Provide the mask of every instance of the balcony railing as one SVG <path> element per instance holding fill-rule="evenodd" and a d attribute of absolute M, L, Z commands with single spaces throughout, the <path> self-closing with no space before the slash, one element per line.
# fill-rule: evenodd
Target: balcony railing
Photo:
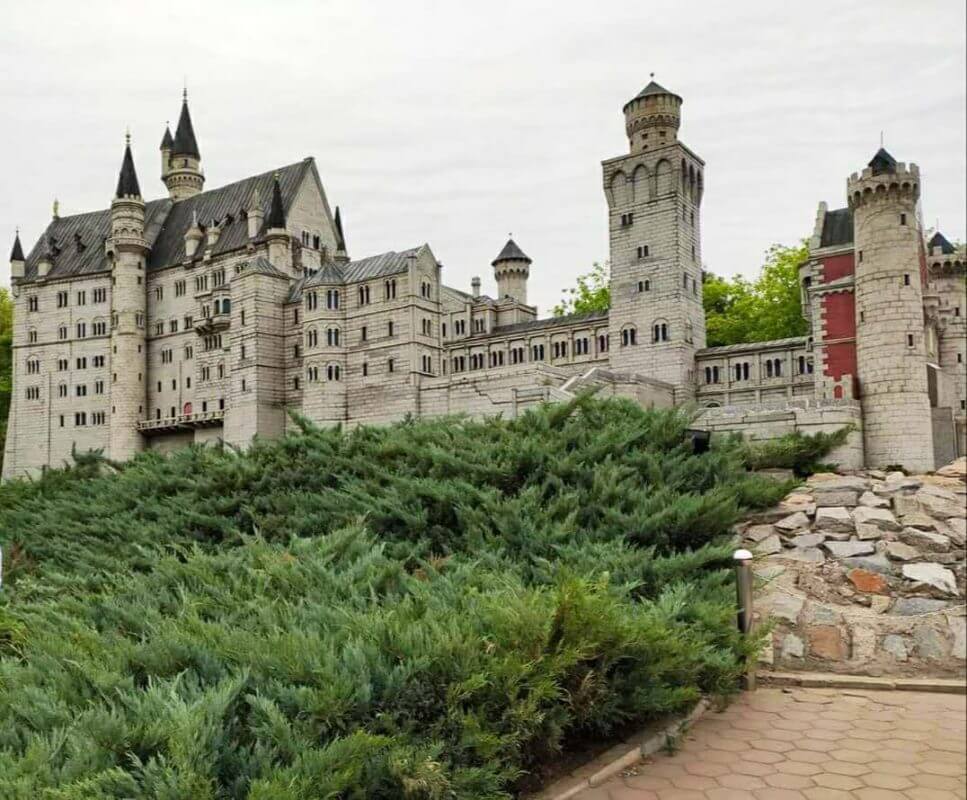
<path fill-rule="evenodd" d="M 179 430 L 187 430 L 214 426 L 223 424 L 225 410 L 217 410 L 180 415 L 155 419 L 149 419 L 138 422 L 138 430 L 147 435 L 162 433 Z"/>

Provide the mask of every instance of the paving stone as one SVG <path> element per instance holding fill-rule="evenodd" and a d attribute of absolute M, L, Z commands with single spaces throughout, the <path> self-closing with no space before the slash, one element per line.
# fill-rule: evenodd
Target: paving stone
<path fill-rule="evenodd" d="M 775 530 L 771 524 L 760 524 L 751 526 L 745 531 L 744 536 L 746 540 L 756 543 L 763 541 L 774 534 Z"/>
<path fill-rule="evenodd" d="M 815 532 L 813 533 L 804 533 L 796 536 L 791 539 L 791 544 L 797 548 L 813 548 L 817 547 L 823 543 L 826 537 L 822 532 Z"/>
<path fill-rule="evenodd" d="M 859 540 L 866 541 L 871 541 L 883 538 L 885 532 L 880 528 L 872 524 L 856 523 L 856 535 Z"/>
<path fill-rule="evenodd" d="M 893 495 L 892 503 L 895 514 L 900 517 L 904 517 L 915 514 L 918 515 L 922 514 L 921 508 L 913 496 L 901 495 Z"/>
<path fill-rule="evenodd" d="M 847 558 L 865 555 L 871 555 L 875 553 L 875 549 L 873 544 L 869 542 L 852 541 L 842 542 L 828 541 L 823 543 L 823 547 L 835 558 Z"/>
<path fill-rule="evenodd" d="M 911 561 L 921 557 L 920 551 L 914 547 L 899 541 L 886 542 L 886 553 L 889 558 L 900 561 Z"/>
<path fill-rule="evenodd" d="M 842 614 L 834 609 L 827 606 L 815 603 L 810 603 L 808 608 L 806 617 L 809 624 L 816 625 L 834 626 L 839 624 L 843 621 Z"/>
<path fill-rule="evenodd" d="M 848 656 L 846 644 L 841 630 L 836 626 L 812 626 L 807 629 L 807 634 L 810 654 L 826 660 L 839 661 L 845 660 Z"/>
<path fill-rule="evenodd" d="M 932 660 L 942 660 L 947 654 L 948 644 L 945 638 L 936 630 L 928 625 L 921 625 L 914 630 L 913 637 L 917 651 L 921 658 Z"/>
<path fill-rule="evenodd" d="M 883 508 L 875 508 L 863 506 L 859 506 L 853 510 L 852 514 L 854 521 L 857 525 L 862 524 L 867 524 L 875 526 L 885 531 L 899 531 L 903 528 L 896 520 L 893 514 L 889 509 Z"/>
<path fill-rule="evenodd" d="M 900 616 L 912 616 L 934 612 L 945 608 L 949 605 L 947 601 L 929 598 L 913 597 L 901 597 L 896 600 L 890 611 L 892 614 Z"/>
<path fill-rule="evenodd" d="M 854 568 L 847 573 L 847 577 L 852 584 L 858 591 L 870 594 L 884 594 L 888 593 L 889 589 L 887 582 L 883 576 L 875 572 L 869 571 L 859 568 Z"/>
<path fill-rule="evenodd" d="M 892 597 L 886 596 L 872 596 L 870 605 L 871 609 L 878 614 L 882 614 L 887 612 L 892 602 Z"/>
<path fill-rule="evenodd" d="M 903 564 L 902 573 L 906 579 L 929 585 L 947 594 L 954 595 L 959 594 L 953 572 L 939 564 L 930 562 L 923 562 L 911 564 Z"/>
<path fill-rule="evenodd" d="M 786 497 L 779 503 L 778 508 L 788 513 L 793 513 L 799 511 L 811 516 L 815 513 L 815 504 L 813 496 L 810 494 L 795 492 Z"/>
<path fill-rule="evenodd" d="M 787 620 L 791 623 L 796 624 L 800 613 L 804 604 L 804 599 L 792 595 L 784 594 L 775 594 L 763 599 L 762 604 L 763 610 L 772 616 Z"/>
<path fill-rule="evenodd" d="M 769 555 L 779 553 L 783 550 L 781 539 L 777 534 L 774 534 L 758 543 L 752 548 L 754 553 L 761 555 Z"/>
<path fill-rule="evenodd" d="M 809 527 L 811 523 L 810 519 L 803 511 L 798 511 L 775 523 L 775 528 L 784 532 L 790 532 Z"/>
<path fill-rule="evenodd" d="M 851 532 L 855 529 L 852 517 L 846 507 L 841 506 L 821 507 L 817 508 L 815 523 L 815 529 L 827 532 L 834 532 L 838 531 L 847 532 Z"/>
<path fill-rule="evenodd" d="M 929 531 L 912 528 L 906 528 L 899 534 L 899 539 L 904 543 L 924 551 L 930 551 L 943 552 L 949 550 L 951 542 L 947 536 Z"/>
<path fill-rule="evenodd" d="M 860 495 L 858 502 L 861 507 L 882 508 L 890 508 L 891 504 L 888 498 L 881 497 L 875 494 L 871 491 L 867 490 Z"/>
<path fill-rule="evenodd" d="M 763 581 L 770 581 L 778 577 L 786 571 L 786 567 L 779 565 L 762 565 L 764 566 L 757 567 L 753 570 L 756 577 Z"/>
<path fill-rule="evenodd" d="M 782 637 L 781 652 L 781 657 L 786 658 L 803 658 L 805 651 L 804 644 L 801 638 L 791 633 L 787 633 Z"/>
<path fill-rule="evenodd" d="M 790 550 L 786 550 L 779 554 L 769 557 L 772 558 L 790 561 L 796 561 L 808 563 L 820 564 L 825 562 L 825 555 L 820 549 L 808 547 L 806 548 L 795 548 Z"/>
<path fill-rule="evenodd" d="M 882 649 L 894 657 L 897 661 L 907 661 L 908 657 L 908 641 L 905 637 L 895 634 L 890 634 L 885 636 L 882 644 Z"/>
<path fill-rule="evenodd" d="M 849 490 L 860 493 L 866 490 L 869 486 L 869 481 L 862 477 L 851 475 L 831 475 L 827 473 L 817 473 L 806 481 L 814 493 L 842 490 Z"/>

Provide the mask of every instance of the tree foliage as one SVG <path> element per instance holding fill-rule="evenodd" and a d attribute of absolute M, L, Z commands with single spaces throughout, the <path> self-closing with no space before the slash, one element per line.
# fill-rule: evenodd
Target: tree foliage
<path fill-rule="evenodd" d="M 797 268 L 809 256 L 805 241 L 796 247 L 774 245 L 766 252 L 766 260 L 757 279 L 749 281 L 737 275 L 730 280 L 706 271 L 703 282 L 703 297 L 706 320 L 708 347 L 777 339 L 806 335 L 808 322 L 803 318 Z M 609 270 L 596 262 L 591 271 L 578 277 L 576 287 L 566 290 L 561 302 L 552 310 L 555 315 L 607 310 L 610 306 Z"/>
<path fill-rule="evenodd" d="M 686 707 L 702 693 L 729 693 L 757 644 L 736 634 L 728 544 L 729 529 L 746 508 L 774 503 L 789 487 L 747 473 L 740 443 L 724 440 L 708 454 L 692 455 L 683 434 L 691 419 L 682 410 L 646 411 L 626 401 L 580 398 L 569 405 L 540 407 L 515 419 L 410 421 L 387 427 L 324 431 L 300 419 L 300 431 L 281 440 L 257 442 L 248 451 L 196 446 L 166 456 L 150 451 L 118 468 L 91 453 L 69 468 L 0 486 L 0 533 L 7 579 L 0 597 L 0 796 L 11 800 L 151 798 L 155 800 L 361 798 L 506 798 L 572 741 Z"/>

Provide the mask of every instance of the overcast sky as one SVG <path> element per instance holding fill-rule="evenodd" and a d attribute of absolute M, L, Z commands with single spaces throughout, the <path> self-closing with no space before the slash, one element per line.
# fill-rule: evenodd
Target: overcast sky
<path fill-rule="evenodd" d="M 963 0 L 885 0 L 857 2 L 499 2 L 315 2 L 244 0 L 194 2 L 3 2 L 0 29 L 1 172 L 0 241 L 8 254 L 16 224 L 29 248 L 48 223 L 55 195 L 63 216 L 108 206 L 116 182 L 126 126 L 130 126 L 141 187 L 148 197 L 162 196 L 158 147 L 166 119 L 176 122 L 184 76 L 209 188 L 314 155 L 331 204 L 341 206 L 351 257 L 428 243 L 443 264 L 446 283 L 468 290 L 472 275 L 482 275 L 485 292 L 495 288 L 490 263 L 510 232 L 532 259 L 530 297 L 544 313 L 592 262 L 607 259 L 606 213 L 599 162 L 628 152 L 620 107 L 648 82 L 649 74 L 684 98 L 681 140 L 707 161 L 703 224 L 705 266 L 718 273 L 754 275 L 772 242 L 792 243 L 811 232 L 818 200 L 845 205 L 845 178 L 872 158 L 884 130 L 886 148 L 899 160 L 921 165 L 925 223 L 939 221 L 947 237 L 965 239 L 965 68 L 965 5 Z M 9 282 L 9 264 L 3 258 L 0 281 Z"/>

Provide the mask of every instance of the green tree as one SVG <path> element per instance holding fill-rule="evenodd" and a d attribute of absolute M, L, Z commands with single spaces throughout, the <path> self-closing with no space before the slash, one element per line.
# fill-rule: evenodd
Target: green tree
<path fill-rule="evenodd" d="M 552 312 L 554 316 L 561 316 L 569 314 L 580 314 L 608 310 L 610 306 L 610 268 L 608 263 L 603 264 L 596 262 L 592 266 L 591 271 L 578 277 L 576 288 L 567 289 L 560 303 L 553 308 Z"/>
<path fill-rule="evenodd" d="M 803 318 L 797 267 L 808 258 L 808 248 L 804 241 L 795 246 L 774 244 L 766 253 L 766 259 L 758 277 L 752 282 L 738 275 L 730 279 L 706 271 L 703 283 L 704 306 L 706 315 L 707 345 L 714 346 L 770 340 L 805 335 L 808 329 L 808 322 Z M 566 290 L 564 299 L 553 309 L 554 316 L 607 310 L 610 306 L 609 268 L 595 262 L 590 272 L 578 277 L 576 287 Z"/>

